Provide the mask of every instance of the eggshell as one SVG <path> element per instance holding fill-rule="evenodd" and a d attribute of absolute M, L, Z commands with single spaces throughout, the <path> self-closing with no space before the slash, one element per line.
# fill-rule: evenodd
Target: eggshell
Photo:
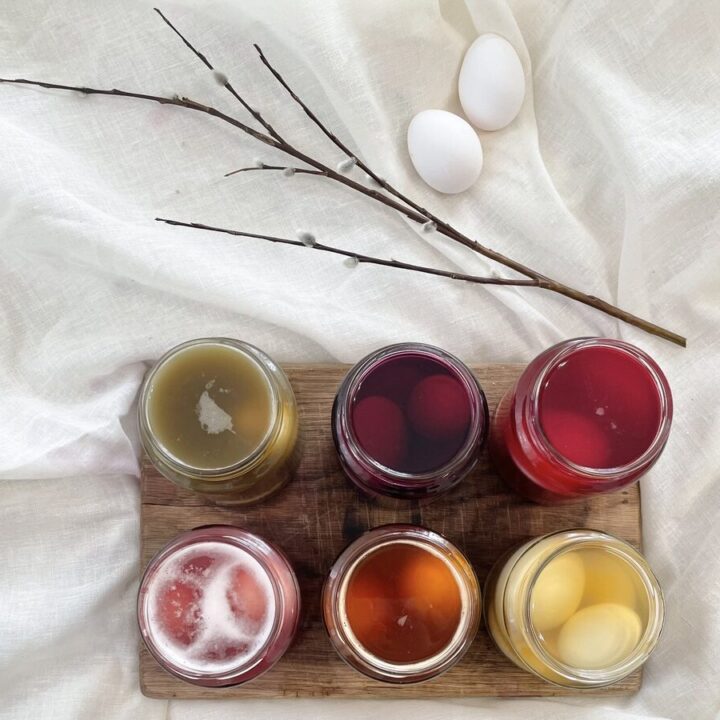
<path fill-rule="evenodd" d="M 202 617 L 200 606 L 202 592 L 192 584 L 181 581 L 171 581 L 159 592 L 157 610 L 159 623 L 168 636 L 181 645 L 189 645 L 193 643 L 198 634 Z"/>
<path fill-rule="evenodd" d="M 625 659 L 636 647 L 642 635 L 643 627 L 639 616 L 628 607 L 615 603 L 604 603 L 585 607 L 576 613 L 563 625 L 558 636 L 558 657 L 565 663 L 575 668 L 588 670 L 607 668 Z"/>
<path fill-rule="evenodd" d="M 422 179 L 432 188 L 445 194 L 456 194 L 468 189 L 478 178 L 482 169 L 483 159 L 482 147 L 476 132 L 465 120 L 452 113 L 440 110 L 426 110 L 417 114 L 410 123 L 407 133 L 408 149 L 413 166 Z"/>
<path fill-rule="evenodd" d="M 367 572 L 355 573 L 350 582 L 351 589 L 346 596 L 346 610 L 349 624 L 354 634 L 362 644 L 367 645 L 378 636 L 378 629 L 382 626 L 383 620 L 392 614 L 392 601 L 386 597 L 387 593 L 381 579 Z"/>
<path fill-rule="evenodd" d="M 559 556 L 548 564 L 538 577 L 534 587 L 531 599 L 531 621 L 538 632 L 545 633 L 565 623 L 577 610 L 582 600 L 585 586 L 585 566 L 577 553 L 569 552 Z"/>
<path fill-rule="evenodd" d="M 406 563 L 398 569 L 398 576 L 397 581 L 400 594 L 407 599 L 407 603 L 422 614 L 427 615 L 438 613 L 446 618 L 459 617 L 461 610 L 461 598 L 457 583 L 450 569 L 440 560 L 428 552 L 413 554 Z"/>
<path fill-rule="evenodd" d="M 226 594 L 228 602 L 233 613 L 239 620 L 248 620 L 252 623 L 261 623 L 267 612 L 268 600 L 257 578 L 253 573 L 242 567 L 236 567 L 232 572 L 230 585 Z"/>
<path fill-rule="evenodd" d="M 585 467 L 598 468 L 607 468 L 611 451 L 608 438 L 599 423 L 577 412 L 556 408 L 541 408 L 540 419 L 541 426 L 545 435 L 550 443 L 559 453 L 572 462 Z"/>
<path fill-rule="evenodd" d="M 437 374 L 426 377 L 417 384 L 410 395 L 408 407 L 408 417 L 414 431 L 426 437 L 435 440 L 449 440 L 466 433 L 471 417 L 471 410 L 466 391 L 458 380 L 447 375 Z"/>
<path fill-rule="evenodd" d="M 458 85 L 459 99 L 465 113 L 471 123 L 482 130 L 491 131 L 500 129 L 511 123 L 520 111 L 525 95 L 525 75 L 520 59 L 514 48 L 505 38 L 489 32 L 478 37 L 467 51 L 460 70 Z"/>
<path fill-rule="evenodd" d="M 386 467 L 397 469 L 403 464 L 407 451 L 407 430 L 404 416 L 399 406 L 387 398 L 380 396 L 370 396 L 359 401 L 353 410 L 352 421 L 359 444 L 373 458 Z"/>
<path fill-rule="evenodd" d="M 586 579 L 584 600 L 585 604 L 590 605 L 605 603 L 616 603 L 633 608 L 639 600 L 632 572 L 625 561 L 606 551 L 597 549 L 583 552 L 583 561 L 586 567 Z"/>

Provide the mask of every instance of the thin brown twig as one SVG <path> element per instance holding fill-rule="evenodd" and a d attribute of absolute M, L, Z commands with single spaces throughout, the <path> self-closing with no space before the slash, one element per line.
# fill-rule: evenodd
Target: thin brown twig
<path fill-rule="evenodd" d="M 89 94 L 128 97 L 181 107 L 205 113 L 229 123 L 262 143 L 280 150 L 315 169 L 322 175 L 336 181 L 401 213 L 413 221 L 424 224 L 431 220 L 439 233 L 527 277 L 537 281 L 538 286 L 594 308 L 645 331 L 679 345 L 685 347 L 686 339 L 680 335 L 648 321 L 596 297 L 583 292 L 552 279 L 525 265 L 471 239 L 404 196 L 379 178 L 380 186 L 392 193 L 392 197 L 354 181 L 304 153 L 286 141 L 274 135 L 267 135 L 216 109 L 186 98 L 168 98 L 114 89 L 107 90 L 65 85 L 22 79 L 13 80 L 0 78 L 0 83 L 11 83 L 74 91 Z M 279 74 L 265 59 L 265 63 L 282 84 L 297 99 Z M 372 177 L 377 178 L 375 174 L 367 173 Z M 319 123 L 313 113 L 314 122 Z"/>
<path fill-rule="evenodd" d="M 262 164 L 263 165 L 244 167 L 240 168 L 225 174 L 224 177 L 229 177 L 236 174 L 244 172 L 269 170 L 272 171 L 292 171 L 292 174 L 326 175 L 326 173 L 322 171 L 314 169 L 300 168 L 289 166 L 282 166 Z"/>
<path fill-rule="evenodd" d="M 357 154 L 352 152 L 317 116 L 295 92 L 269 61 L 258 44 L 254 42 L 254 47 L 261 61 L 278 82 L 287 92 L 293 100 L 297 103 L 307 116 L 323 133 L 333 143 L 349 158 L 354 159 L 358 167 L 378 185 L 413 209 L 426 216 L 426 219 L 438 223 L 438 219 L 433 217 L 427 210 L 410 199 L 404 196 L 382 177 L 369 167 Z"/>
<path fill-rule="evenodd" d="M 519 286 L 542 287 L 541 282 L 533 279 L 508 279 L 477 276 L 408 263 L 393 259 L 389 260 L 342 249 L 315 241 L 309 244 L 301 241 L 258 233 L 254 233 L 217 227 L 195 222 L 188 222 L 158 217 L 154 220 L 170 225 L 198 229 L 249 238 L 336 254 L 349 258 L 360 264 L 371 264 L 427 274 L 478 284 L 483 284 L 503 286 Z"/>
<path fill-rule="evenodd" d="M 277 131 L 264 119 L 259 111 L 249 105 L 246 101 L 234 88 L 227 77 L 218 72 L 205 55 L 193 46 L 189 41 L 163 13 L 157 6 L 154 10 L 166 24 L 180 39 L 189 50 L 209 69 L 215 73 L 215 77 L 223 86 L 265 129 L 274 138 L 279 141 L 283 140 Z"/>
<path fill-rule="evenodd" d="M 259 141 L 276 148 L 281 147 L 281 142 L 210 106 L 205 105 L 189 98 L 176 96 L 166 97 L 117 89 L 99 89 L 82 86 L 76 86 L 19 78 L 14 79 L 0 78 L 0 84 L 18 84 L 51 89 L 55 89 L 78 92 L 84 95 L 101 95 L 137 99 L 154 102 L 163 105 L 171 105 L 204 113 L 229 123 Z"/>

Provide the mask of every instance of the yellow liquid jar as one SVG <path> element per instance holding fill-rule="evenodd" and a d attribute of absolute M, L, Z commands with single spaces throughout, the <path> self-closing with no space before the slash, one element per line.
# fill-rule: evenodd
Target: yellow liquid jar
<path fill-rule="evenodd" d="M 140 393 L 138 416 L 141 441 L 147 454 L 159 472 L 177 485 L 204 495 L 219 504 L 246 504 L 262 500 L 283 486 L 291 477 L 297 458 L 298 418 L 296 402 L 290 383 L 282 370 L 270 357 L 254 346 L 229 338 L 204 338 L 186 342 L 169 350 L 147 374 Z"/>
<path fill-rule="evenodd" d="M 572 529 L 546 535 L 530 540 L 501 558 L 490 571 L 484 590 L 484 609 L 486 625 L 498 648 L 515 664 L 551 683 L 572 689 L 592 689 L 612 684 L 628 676 L 646 661 L 659 639 L 664 617 L 664 603 L 658 582 L 643 556 L 627 543 L 607 533 L 585 529 Z"/>

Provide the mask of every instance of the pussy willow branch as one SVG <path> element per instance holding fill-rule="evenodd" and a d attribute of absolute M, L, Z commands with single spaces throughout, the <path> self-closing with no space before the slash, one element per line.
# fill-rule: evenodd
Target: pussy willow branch
<path fill-rule="evenodd" d="M 259 45 L 253 44 L 261 61 L 278 82 L 301 108 L 307 116 L 323 133 L 333 143 L 349 158 L 354 160 L 359 168 L 363 171 L 378 185 L 388 192 L 404 202 L 410 207 L 425 216 L 437 224 L 441 221 L 434 217 L 424 208 L 404 196 L 374 171 L 356 154 L 351 151 L 315 114 L 292 89 L 282 76 L 267 59 Z"/>
<path fill-rule="evenodd" d="M 280 148 L 281 142 L 256 130 L 236 119 L 210 106 L 204 105 L 189 98 L 176 96 L 166 97 L 117 89 L 99 89 L 82 86 L 67 85 L 20 78 L 14 79 L 0 78 L 0 84 L 16 84 L 32 86 L 48 89 L 54 89 L 78 92 L 84 95 L 101 95 L 136 99 L 148 101 L 164 105 L 170 105 L 207 114 L 228 123 L 241 130 L 255 139 L 273 147 Z"/>
<path fill-rule="evenodd" d="M 478 284 L 509 286 L 520 286 L 541 287 L 540 281 L 532 279 L 507 279 L 477 276 L 408 263 L 393 259 L 389 260 L 362 254 L 323 244 L 315 241 L 309 244 L 301 241 L 261 234 L 222 228 L 194 222 L 187 222 L 159 217 L 154 220 L 170 225 L 203 230 L 227 234 L 234 236 L 258 239 L 270 242 L 332 253 L 343 256 L 355 261 L 359 264 L 370 264 L 417 272 Z"/>
<path fill-rule="evenodd" d="M 315 173 L 304 170 L 308 174 L 319 174 L 339 182 L 394 208 L 412 220 L 421 223 L 432 222 L 439 233 L 536 281 L 537 285 L 580 302 L 684 347 L 687 343 L 684 337 L 634 315 L 598 298 L 551 279 L 519 262 L 480 244 L 461 233 L 449 224 L 410 199 L 391 185 L 374 171 L 333 133 L 327 127 L 293 90 L 280 73 L 269 61 L 258 44 L 253 44 L 261 61 L 279 83 L 310 119 L 348 158 L 352 158 L 360 169 L 364 171 L 376 184 L 403 203 L 407 207 L 399 207 L 384 195 L 357 183 L 306 156 L 303 160 L 320 171 Z M 162 18 L 168 23 L 181 39 L 208 67 L 212 67 L 200 52 L 158 11 Z M 227 175 L 248 171 L 242 168 Z M 286 153 L 288 148 L 281 147 Z"/>
<path fill-rule="evenodd" d="M 542 282 L 542 287 L 592 307 L 652 334 L 684 347 L 687 340 L 682 336 L 643 319 L 607 302 L 549 278 L 534 270 L 472 240 L 441 219 L 400 192 L 375 172 L 337 137 L 325 125 L 292 89 L 279 72 L 267 59 L 259 45 L 253 44 L 262 62 L 280 84 L 311 120 L 348 158 L 352 158 L 360 168 L 381 187 L 389 193 L 423 216 L 426 221 L 434 222 L 438 232 L 464 245 L 485 256 L 513 269 L 522 274 Z"/>
<path fill-rule="evenodd" d="M 236 91 L 227 78 L 221 73 L 217 72 L 206 56 L 194 47 L 158 8 L 153 9 L 180 39 L 196 56 L 208 69 L 216 73 L 215 77 L 232 96 L 239 101 L 244 108 L 264 127 L 268 134 L 277 140 L 282 141 L 281 137 L 273 127 L 265 121 L 260 112 L 249 105 Z"/>
<path fill-rule="evenodd" d="M 319 170 L 313 169 L 299 168 L 288 166 L 282 166 L 262 164 L 263 165 L 257 166 L 243 167 L 225 174 L 224 177 L 229 177 L 239 173 L 255 171 L 289 171 L 293 174 L 325 175 L 325 173 Z"/>
<path fill-rule="evenodd" d="M 469 238 L 444 221 L 425 210 L 391 186 L 364 164 L 357 164 L 391 196 L 357 182 L 304 153 L 282 138 L 278 132 L 243 100 L 226 80 L 223 84 L 267 131 L 265 134 L 214 108 L 184 97 L 167 98 L 147 94 L 115 89 L 103 89 L 66 85 L 23 79 L 0 79 L 0 83 L 21 84 L 80 92 L 87 95 L 94 94 L 132 98 L 180 107 L 204 113 L 228 123 L 268 146 L 273 147 L 315 169 L 321 174 L 397 211 L 415 222 L 424 224 L 430 221 L 434 223 L 439 233 L 538 282 L 537 286 L 565 296 L 599 310 L 609 315 L 684 347 L 687 343 L 684 337 L 632 314 L 596 297 L 585 293 L 550 278 L 520 263 Z M 256 46 L 262 61 L 308 115 L 343 152 L 350 157 L 355 157 L 309 110 L 266 59 L 260 48 Z M 172 24 L 160 13 L 163 19 L 192 51 L 209 69 L 214 69 L 205 56 L 194 48 Z"/>

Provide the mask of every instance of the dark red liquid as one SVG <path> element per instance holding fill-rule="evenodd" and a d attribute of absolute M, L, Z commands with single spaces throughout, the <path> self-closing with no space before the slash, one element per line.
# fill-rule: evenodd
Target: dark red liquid
<path fill-rule="evenodd" d="M 444 466 L 455 457 L 466 441 L 471 423 L 471 401 L 464 383 L 443 364 L 430 358 L 410 355 L 389 358 L 371 370 L 359 387 L 352 403 L 351 416 L 352 428 L 360 447 L 371 457 L 387 468 L 404 473 L 426 473 Z"/>
<path fill-rule="evenodd" d="M 649 448 L 658 432 L 661 420 L 661 405 L 656 384 L 646 367 L 628 353 L 613 348 L 601 347 L 589 347 L 576 351 L 549 372 L 539 396 L 539 418 L 542 429 L 550 444 L 562 455 L 575 464 L 596 469 L 621 467 L 635 461 Z"/>

